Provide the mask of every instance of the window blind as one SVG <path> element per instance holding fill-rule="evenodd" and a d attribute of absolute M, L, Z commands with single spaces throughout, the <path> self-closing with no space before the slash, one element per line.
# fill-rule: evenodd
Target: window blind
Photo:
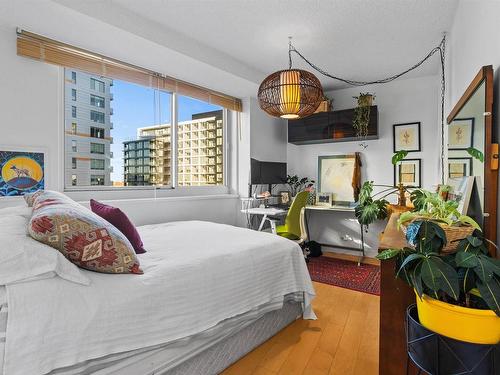
<path fill-rule="evenodd" d="M 242 112 L 242 103 L 240 99 L 158 73 L 147 69 L 123 62 L 76 47 L 41 36 L 24 30 L 17 30 L 17 54 L 21 56 L 52 64 L 80 70 L 105 77 L 127 81 L 148 87 L 176 93 L 194 98 L 238 112 Z"/>

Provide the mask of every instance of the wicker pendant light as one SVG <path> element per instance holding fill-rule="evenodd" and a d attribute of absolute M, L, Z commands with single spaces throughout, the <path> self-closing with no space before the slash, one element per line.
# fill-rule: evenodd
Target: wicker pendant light
<path fill-rule="evenodd" d="M 289 45 L 289 69 L 275 72 L 267 77 L 261 84 L 258 91 L 258 96 L 260 107 L 266 112 L 272 116 L 288 119 L 295 119 L 305 117 L 315 112 L 324 97 L 322 87 L 320 81 L 311 73 L 304 70 L 296 69 L 292 69 L 291 54 L 292 45 L 290 40 Z"/>

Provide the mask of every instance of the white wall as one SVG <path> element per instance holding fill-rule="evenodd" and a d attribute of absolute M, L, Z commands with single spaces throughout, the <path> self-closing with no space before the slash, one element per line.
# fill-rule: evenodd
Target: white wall
<path fill-rule="evenodd" d="M 289 172 L 317 179 L 317 164 L 318 156 L 351 153 L 358 151 L 362 153 L 362 180 L 372 180 L 377 184 L 393 184 L 394 169 L 391 160 L 393 153 L 393 123 L 421 122 L 421 152 L 411 152 L 406 158 L 422 158 L 422 182 L 424 188 L 433 189 L 439 182 L 440 128 L 438 123 L 439 115 L 439 89 L 440 81 L 438 75 L 420 78 L 398 80 L 388 84 L 351 88 L 333 91 L 327 94 L 333 101 L 334 110 L 353 108 L 355 104 L 353 97 L 362 92 L 375 93 L 379 112 L 379 139 L 366 141 L 368 147 L 363 150 L 359 145 L 360 141 L 307 145 L 288 145 L 287 155 Z M 340 239 L 347 234 L 353 237 L 358 229 L 355 221 L 339 220 L 349 218 L 345 214 L 317 213 L 310 218 L 311 238 L 320 242 L 353 246 L 352 242 Z M 378 235 L 383 227 L 380 223 L 372 227 L 366 239 L 368 244 L 368 254 L 375 255 L 378 245 Z"/>
<path fill-rule="evenodd" d="M 361 92 L 368 92 L 375 93 L 376 97 L 375 103 L 378 107 L 379 115 L 379 139 L 366 141 L 368 147 L 363 150 L 359 145 L 360 141 L 304 145 L 288 145 L 288 168 L 292 173 L 317 178 L 317 161 L 319 155 L 328 155 L 361 152 L 363 164 L 363 180 L 372 180 L 380 184 L 393 184 L 393 166 L 390 161 L 393 154 L 393 124 L 412 122 L 421 122 L 421 146 L 422 152 L 411 152 L 406 158 L 421 158 L 423 172 L 422 181 L 424 188 L 431 188 L 439 182 L 438 168 L 439 164 L 439 144 L 438 108 L 439 80 L 437 76 L 400 80 L 385 84 L 343 89 L 327 93 L 333 100 L 334 111 L 356 107 L 354 97 Z"/>
<path fill-rule="evenodd" d="M 480 68 L 485 65 L 493 65 L 494 71 L 494 122 L 497 127 L 497 133 L 494 141 L 498 142 L 500 138 L 500 128 L 499 124 L 500 110 L 500 0 L 483 0 L 479 1 L 469 0 L 461 0 L 459 4 L 448 40 L 447 56 L 449 73 L 447 113 L 459 99 Z M 497 227 L 500 234 L 500 222 Z"/>
<path fill-rule="evenodd" d="M 24 147 L 47 151 L 46 172 L 46 188 L 61 191 L 63 186 L 63 78 L 59 67 L 16 56 L 16 26 L 59 40 L 202 85 L 241 97 L 257 90 L 256 84 L 248 81 L 132 34 L 49 1 L 11 2 L 0 3 L 0 68 L 5 74 L 0 75 L 0 109 L 2 114 L 0 146 L 13 150 Z M 157 197 L 171 197 L 164 200 L 153 200 L 154 191 L 86 192 L 76 192 L 68 194 L 78 201 L 86 201 L 90 198 L 109 200 L 149 197 L 151 201 L 134 199 L 116 204 L 123 207 L 131 217 L 143 224 L 148 217 L 151 223 L 166 219 L 195 219 L 200 218 L 232 224 L 236 223 L 237 196 L 222 197 L 218 195 L 239 192 L 239 180 L 237 172 L 239 142 L 242 150 L 249 149 L 250 136 L 238 134 L 237 115 L 232 115 L 228 122 L 228 181 L 229 187 L 213 188 L 161 189 L 156 192 Z M 21 199 L 2 198 L 0 206 L 23 204 Z M 211 203 L 207 201 L 200 202 L 199 195 L 213 195 Z M 249 123 L 242 123 L 240 128 L 249 129 Z M 173 198 L 190 195 L 191 199 Z M 242 116 L 243 121 L 249 121 L 248 116 Z M 249 165 L 249 150 L 246 155 Z"/>
<path fill-rule="evenodd" d="M 250 157 L 262 161 L 287 162 L 287 122 L 280 118 L 272 117 L 262 110 L 259 106 L 257 98 L 253 97 L 250 101 L 250 116 L 251 130 Z"/>

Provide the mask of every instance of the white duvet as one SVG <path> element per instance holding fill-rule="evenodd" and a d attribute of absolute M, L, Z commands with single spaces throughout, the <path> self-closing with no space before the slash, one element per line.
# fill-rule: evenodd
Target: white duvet
<path fill-rule="evenodd" d="M 91 281 L 91 286 L 79 285 L 57 277 L 7 286 L 9 313 L 6 340 L 4 375 L 44 374 L 54 369 L 107 355 L 164 343 L 201 332 L 228 318 L 232 317 L 293 292 L 305 292 L 304 319 L 315 319 L 310 303 L 315 293 L 300 248 L 293 242 L 275 235 L 209 222 L 191 221 L 169 223 L 140 227 L 139 231 L 148 252 L 139 256 L 144 275 L 112 275 L 83 271 Z"/>

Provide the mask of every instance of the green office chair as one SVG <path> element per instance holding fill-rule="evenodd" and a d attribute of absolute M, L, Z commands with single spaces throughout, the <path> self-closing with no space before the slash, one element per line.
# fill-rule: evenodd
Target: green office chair
<path fill-rule="evenodd" d="M 309 191 L 303 191 L 297 194 L 290 207 L 285 220 L 285 225 L 277 226 L 276 230 L 278 235 L 282 236 L 291 240 L 300 240 L 303 236 L 303 229 L 301 232 L 301 213 L 302 209 L 306 206 L 309 195 Z"/>

